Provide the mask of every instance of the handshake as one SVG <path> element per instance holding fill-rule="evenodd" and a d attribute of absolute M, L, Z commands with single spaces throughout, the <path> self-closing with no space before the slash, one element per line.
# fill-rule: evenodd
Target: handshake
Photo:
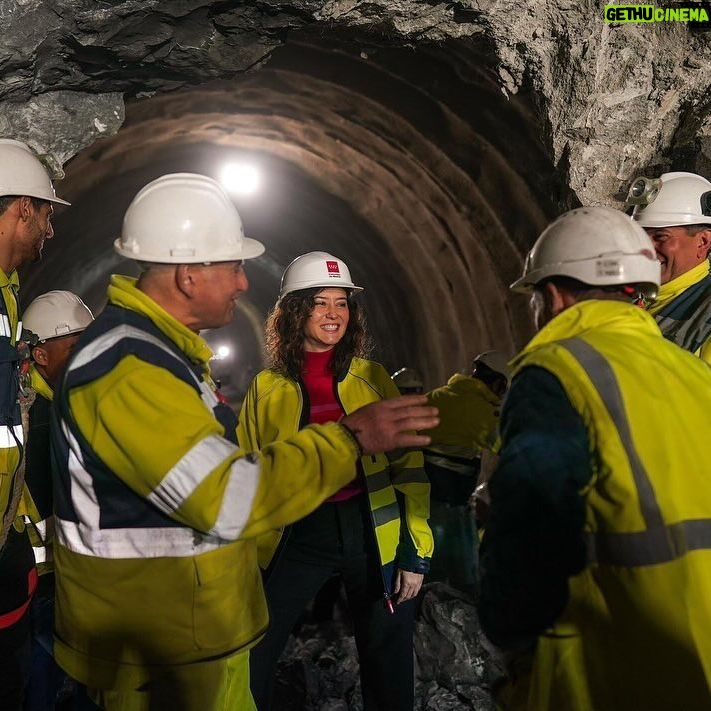
<path fill-rule="evenodd" d="M 429 436 L 419 433 L 420 430 L 427 430 L 437 426 L 439 421 L 437 408 L 428 406 L 426 395 L 407 395 L 371 403 L 343 417 L 339 422 L 351 434 L 358 444 L 363 455 L 370 455 L 402 448 L 412 447 L 417 448 L 429 445 L 431 440 Z"/>

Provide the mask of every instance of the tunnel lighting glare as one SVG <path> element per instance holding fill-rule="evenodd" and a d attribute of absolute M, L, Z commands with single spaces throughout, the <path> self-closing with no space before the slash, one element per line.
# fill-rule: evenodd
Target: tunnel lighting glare
<path fill-rule="evenodd" d="M 221 360 L 226 358 L 231 354 L 231 349 L 227 346 L 224 345 L 217 348 L 216 354 L 216 358 Z"/>
<path fill-rule="evenodd" d="M 255 193 L 259 188 L 261 180 L 259 172 L 255 166 L 247 163 L 233 163 L 225 166 L 220 175 L 220 181 L 225 189 L 229 192 L 245 195 L 249 195 Z"/>

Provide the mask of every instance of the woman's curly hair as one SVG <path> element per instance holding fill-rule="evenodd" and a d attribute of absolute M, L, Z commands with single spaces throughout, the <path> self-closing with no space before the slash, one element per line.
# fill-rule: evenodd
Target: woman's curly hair
<path fill-rule="evenodd" d="M 314 298 L 324 287 L 318 287 L 289 293 L 279 300 L 268 315 L 265 330 L 265 345 L 270 369 L 295 380 L 299 379 L 303 370 L 304 356 L 304 330 L 306 322 L 314 307 Z M 350 292 L 347 297 L 349 312 L 349 320 L 344 337 L 335 345 L 332 366 L 334 374 L 340 373 L 348 367 L 353 357 L 367 357 L 372 349 L 372 341 L 367 332 L 365 315 L 363 309 Z"/>

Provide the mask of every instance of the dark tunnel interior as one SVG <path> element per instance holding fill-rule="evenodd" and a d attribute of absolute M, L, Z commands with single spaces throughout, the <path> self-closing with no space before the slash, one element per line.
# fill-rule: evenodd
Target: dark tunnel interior
<path fill-rule="evenodd" d="M 250 287 L 231 326 L 206 336 L 214 351 L 224 346 L 213 368 L 232 401 L 239 402 L 253 374 L 262 367 L 263 320 L 278 295 L 280 273 L 294 257 L 311 250 L 326 250 L 347 261 L 355 282 L 367 288 L 362 297 L 377 346 L 374 356 L 391 371 L 406 364 L 420 369 L 429 388 L 438 385 L 480 351 L 494 347 L 512 355 L 532 332 L 525 300 L 511 295 L 507 286 L 518 276 L 526 250 L 549 219 L 575 202 L 556 174 L 533 92 L 507 96 L 498 83 L 491 48 L 471 40 L 397 47 L 371 35 L 309 30 L 296 33 L 259 68 L 234 78 L 159 95 L 137 95 L 127 103 L 126 122 L 117 135 L 99 140 L 65 165 L 66 175 L 57 192 L 74 203 L 55 215 L 55 239 L 46 244 L 43 260 L 23 272 L 23 306 L 40 293 L 57 287 L 75 291 L 95 310 L 101 310 L 110 273 L 137 273 L 135 266 L 112 253 L 112 241 L 120 232 L 122 215 L 133 196 L 148 181 L 167 172 L 200 172 L 219 179 L 225 166 L 236 163 L 254 166 L 261 180 L 254 194 L 233 194 L 248 235 L 266 244 L 266 254 L 247 264 Z"/>

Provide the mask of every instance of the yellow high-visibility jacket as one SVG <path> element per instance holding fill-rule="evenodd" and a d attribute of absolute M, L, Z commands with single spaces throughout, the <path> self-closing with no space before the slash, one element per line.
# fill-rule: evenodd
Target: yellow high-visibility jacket
<path fill-rule="evenodd" d="M 685 349 L 695 354 L 711 366 L 711 268 L 708 260 L 704 260 L 701 264 L 660 286 L 658 297 L 647 309 L 653 315 L 665 337 Z"/>
<path fill-rule="evenodd" d="M 632 709 L 700 711 L 711 708 L 711 433 L 711 372 L 705 363 L 665 340 L 650 315 L 635 306 L 615 301 L 584 301 L 562 312 L 537 334 L 514 362 L 514 377 L 532 365 L 547 370 L 559 380 L 570 402 L 586 424 L 593 477 L 584 491 L 589 562 L 583 572 L 570 579 L 570 603 L 553 628 L 538 638 L 529 689 L 515 708 L 557 711 L 628 711 Z"/>
<path fill-rule="evenodd" d="M 381 563 L 386 594 L 392 595 L 392 580 L 396 567 L 419 573 L 427 573 L 433 549 L 433 538 L 428 524 L 430 487 L 423 470 L 422 454 L 418 449 L 363 457 L 360 461 L 363 471 Z M 296 381 L 268 369 L 257 375 L 250 386 L 241 409 L 237 433 L 240 446 L 247 451 L 258 450 L 268 444 L 291 437 L 299 431 L 304 419 L 304 398 L 301 387 Z M 359 358 L 353 358 L 346 373 L 337 378 L 337 396 L 346 414 L 372 402 L 399 396 L 399 391 L 381 364 Z M 271 560 L 281 536 L 281 530 L 277 530 L 260 540 L 260 565 L 266 568 Z M 353 464 L 351 478 L 356 477 L 356 468 Z"/>
<path fill-rule="evenodd" d="M 259 455 L 247 455 L 235 445 L 236 416 L 218 400 L 207 366 L 211 353 L 205 341 L 181 324 L 137 288 L 131 278 L 113 276 L 108 292 L 109 305 L 81 336 L 55 397 L 52 426 L 53 465 L 57 482 L 55 493 L 56 659 L 70 675 L 90 687 L 102 689 L 135 689 L 168 667 L 214 659 L 244 651 L 257 642 L 267 627 L 268 616 L 257 559 L 256 536 L 302 517 L 349 481 L 359 452 L 350 435 L 338 424 L 308 427 L 288 440 L 264 447 Z"/>

